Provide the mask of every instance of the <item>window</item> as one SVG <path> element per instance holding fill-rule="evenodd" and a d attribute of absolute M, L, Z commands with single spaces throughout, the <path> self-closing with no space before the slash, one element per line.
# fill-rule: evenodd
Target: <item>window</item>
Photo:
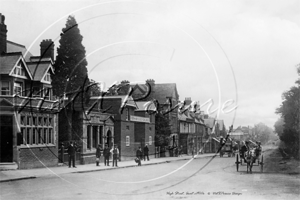
<path fill-rule="evenodd" d="M 47 144 L 47 129 L 44 129 L 44 134 L 43 139 L 44 137 L 44 143 Z"/>
<path fill-rule="evenodd" d="M 53 136 L 52 138 L 53 132 L 51 128 L 49 129 L 48 138 L 48 143 L 52 143 L 52 140 Z"/>
<path fill-rule="evenodd" d="M 126 121 L 130 120 L 130 117 L 129 108 L 126 108 Z"/>
<path fill-rule="evenodd" d="M 130 136 L 126 136 L 126 146 L 130 146 Z"/>
<path fill-rule="evenodd" d="M 14 85 L 14 94 L 21 96 L 22 96 L 23 86 L 23 84 L 19 82 L 15 82 Z"/>
<path fill-rule="evenodd" d="M 92 129 L 93 130 L 92 133 L 92 147 L 95 148 L 97 147 L 97 143 L 98 143 L 97 139 L 98 131 L 98 127 L 97 126 L 93 126 Z"/>
<path fill-rule="evenodd" d="M 51 90 L 51 88 L 44 88 L 43 92 L 44 90 L 44 96 L 46 100 L 50 100 Z"/>
<path fill-rule="evenodd" d="M 21 125 L 26 125 L 25 118 L 26 120 L 25 116 L 21 116 Z"/>
<path fill-rule="evenodd" d="M 48 82 L 51 82 L 51 76 L 49 72 L 49 70 L 45 76 L 44 80 Z"/>
<path fill-rule="evenodd" d="M 129 130 L 129 126 L 127 124 L 126 129 L 127 130 Z"/>
<path fill-rule="evenodd" d="M 35 117 L 32 117 L 32 122 L 35 127 L 37 124 L 37 117 L 33 116 Z"/>
<path fill-rule="evenodd" d="M 48 118 L 46 117 L 44 117 L 44 126 L 47 126 L 48 124 Z"/>
<path fill-rule="evenodd" d="M 1 95 L 10 95 L 10 85 L 9 81 L 1 81 Z"/>
<path fill-rule="evenodd" d="M 13 74 L 16 75 L 25 77 L 25 72 L 21 65 L 21 61 L 14 69 L 14 70 Z"/>
<path fill-rule="evenodd" d="M 40 127 L 38 130 L 38 142 L 39 144 L 43 144 L 42 130 Z"/>
<path fill-rule="evenodd" d="M 149 131 L 153 130 L 152 129 L 152 127 L 149 127 Z"/>
<path fill-rule="evenodd" d="M 87 126 L 87 149 L 91 149 L 91 145 L 90 136 L 91 130 L 91 126 Z"/>
<path fill-rule="evenodd" d="M 36 138 L 36 130 L 34 127 L 32 130 L 32 144 L 36 144 L 37 143 Z"/>
<path fill-rule="evenodd" d="M 43 125 L 43 118 L 42 117 L 38 117 L 38 125 L 41 126 Z"/>
<path fill-rule="evenodd" d="M 149 145 L 152 145 L 152 136 L 149 136 Z"/>
<path fill-rule="evenodd" d="M 48 126 L 52 126 L 52 119 L 53 118 L 49 117 L 48 122 Z"/>
<path fill-rule="evenodd" d="M 31 128 L 27 128 L 26 142 L 26 144 L 31 144 L 30 138 L 31 134 Z"/>
<path fill-rule="evenodd" d="M 27 116 L 27 125 L 31 125 L 31 116 Z"/>

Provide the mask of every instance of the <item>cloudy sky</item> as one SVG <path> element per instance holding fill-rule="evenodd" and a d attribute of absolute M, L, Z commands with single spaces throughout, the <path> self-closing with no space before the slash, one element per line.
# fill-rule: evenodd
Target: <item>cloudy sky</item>
<path fill-rule="evenodd" d="M 209 112 L 211 116 L 224 120 L 226 126 L 252 126 L 260 122 L 272 127 L 279 116 L 274 113 L 276 108 L 282 103 L 281 94 L 292 86 L 297 78 L 295 65 L 300 63 L 300 0 L 205 0 L 137 0 L 133 1 L 103 0 L 96 1 L 82 0 L 28 0 L 10 1 L 0 0 L 1 5 L 0 11 L 6 18 L 6 23 L 8 30 L 8 40 L 25 45 L 33 55 L 39 55 L 39 44 L 44 39 L 53 39 L 57 48 L 60 33 L 65 24 L 68 15 L 74 15 L 79 25 L 87 55 L 89 77 L 108 86 L 117 81 L 128 80 L 132 82 L 143 82 L 147 79 L 154 79 L 156 83 L 176 83 L 181 101 L 190 96 L 193 101 L 199 101 L 204 111 Z M 237 106 L 236 110 L 232 109 Z"/>

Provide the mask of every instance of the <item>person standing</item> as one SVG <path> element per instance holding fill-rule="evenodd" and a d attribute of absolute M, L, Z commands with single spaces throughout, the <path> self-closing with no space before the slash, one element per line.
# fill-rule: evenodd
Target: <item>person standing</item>
<path fill-rule="evenodd" d="M 96 166 L 99 166 L 100 158 L 103 150 L 101 145 L 99 143 L 98 146 L 96 150 Z"/>
<path fill-rule="evenodd" d="M 109 166 L 109 160 L 110 154 L 110 150 L 107 144 L 106 143 L 103 153 L 104 157 L 104 161 L 105 167 L 106 165 Z"/>
<path fill-rule="evenodd" d="M 72 141 L 71 141 L 69 146 L 68 147 L 69 163 L 69 168 L 71 168 L 71 161 L 73 166 L 75 168 L 76 168 L 75 163 L 75 157 L 76 149 Z"/>
<path fill-rule="evenodd" d="M 138 159 L 138 166 L 141 166 L 142 154 L 143 156 L 141 149 L 141 148 L 140 146 L 136 152 L 136 156 Z"/>
<path fill-rule="evenodd" d="M 110 152 L 112 153 L 113 157 L 113 163 L 112 167 L 116 166 L 117 168 L 118 166 L 117 162 L 119 155 L 119 151 L 116 144 L 115 146 L 114 144 L 114 148 L 112 148 Z"/>
<path fill-rule="evenodd" d="M 148 144 L 146 144 L 143 150 L 144 152 L 144 162 L 146 159 L 147 156 L 147 161 L 149 161 L 149 149 L 147 145 Z"/>

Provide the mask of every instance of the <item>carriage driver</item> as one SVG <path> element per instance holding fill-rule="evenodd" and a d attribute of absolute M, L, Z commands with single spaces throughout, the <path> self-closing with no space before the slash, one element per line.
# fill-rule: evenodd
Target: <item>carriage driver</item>
<path fill-rule="evenodd" d="M 255 154 L 257 160 L 258 158 L 258 164 L 260 162 L 260 158 L 262 150 L 261 143 L 262 142 L 258 141 L 256 143 L 257 145 L 255 149 Z"/>
<path fill-rule="evenodd" d="M 250 150 L 249 144 L 249 140 L 248 142 L 247 140 L 241 148 L 241 154 L 245 162 L 246 162 L 245 153 Z"/>

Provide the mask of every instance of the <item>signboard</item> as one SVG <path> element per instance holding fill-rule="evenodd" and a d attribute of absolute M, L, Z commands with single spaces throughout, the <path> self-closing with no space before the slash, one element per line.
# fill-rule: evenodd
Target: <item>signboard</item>
<path fill-rule="evenodd" d="M 150 118 L 136 116 L 132 116 L 131 114 L 130 119 L 131 121 L 142 122 L 146 123 L 150 123 Z"/>

